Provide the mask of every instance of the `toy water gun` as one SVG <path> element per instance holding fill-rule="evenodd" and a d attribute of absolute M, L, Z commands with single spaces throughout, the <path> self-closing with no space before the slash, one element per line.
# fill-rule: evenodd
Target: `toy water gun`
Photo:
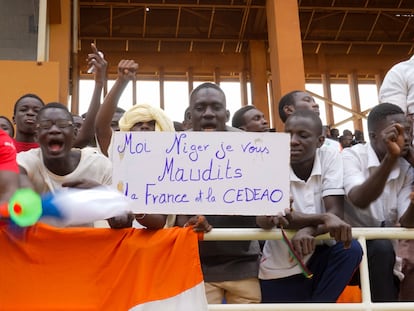
<path fill-rule="evenodd" d="M 12 222 L 21 227 L 25 227 L 30 226 L 36 223 L 40 218 L 42 214 L 42 203 L 40 195 L 36 193 L 36 192 L 29 188 L 24 188 L 16 190 L 9 202 L 0 205 L 0 218 L 9 218 Z"/>
<path fill-rule="evenodd" d="M 48 222 L 46 218 L 52 218 L 52 224 L 62 226 L 71 226 L 80 225 L 119 216 L 123 216 L 130 213 L 131 201 L 116 189 L 105 186 L 101 186 L 88 189 L 64 188 L 54 193 L 48 193 L 42 196 L 42 221 Z"/>
<path fill-rule="evenodd" d="M 57 224 L 61 226 L 79 225 L 118 216 L 127 215 L 130 211 L 130 201 L 123 194 L 116 190 L 108 187 L 101 186 L 89 189 L 64 188 L 54 193 L 48 193 L 41 196 L 31 189 L 28 188 L 18 189 L 14 194 L 8 203 L 0 204 L 0 218 L 9 218 L 12 222 L 21 227 L 31 226 L 40 220 L 52 219 L 53 224 Z"/>

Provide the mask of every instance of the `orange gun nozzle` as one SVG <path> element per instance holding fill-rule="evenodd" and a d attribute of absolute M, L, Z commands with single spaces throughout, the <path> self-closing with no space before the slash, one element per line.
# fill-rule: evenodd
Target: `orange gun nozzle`
<path fill-rule="evenodd" d="M 11 215 L 9 215 L 8 207 L 8 203 L 6 202 L 7 203 L 0 204 L 0 218 L 7 218 Z"/>

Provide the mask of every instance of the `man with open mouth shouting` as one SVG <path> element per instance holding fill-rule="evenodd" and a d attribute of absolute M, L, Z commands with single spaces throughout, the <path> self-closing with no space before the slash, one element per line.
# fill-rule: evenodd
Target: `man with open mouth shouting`
<path fill-rule="evenodd" d="M 75 132 L 72 115 L 64 105 L 59 103 L 49 103 L 40 109 L 36 118 L 36 135 L 40 148 L 32 149 L 28 151 L 19 153 L 17 159 L 22 177 L 24 183 L 33 185 L 34 190 L 41 194 L 48 192 L 54 192 L 63 187 L 89 188 L 103 184 L 106 185 L 111 185 L 112 167 L 110 160 L 89 148 L 80 149 L 76 148 L 72 148 L 75 137 Z M 57 223 L 51 223 L 54 225 L 60 225 Z"/>

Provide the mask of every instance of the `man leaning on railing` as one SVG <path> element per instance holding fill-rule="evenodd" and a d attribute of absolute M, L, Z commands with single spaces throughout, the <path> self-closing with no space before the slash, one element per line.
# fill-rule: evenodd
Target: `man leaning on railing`
<path fill-rule="evenodd" d="M 259 276 L 262 293 L 262 302 L 266 303 L 297 302 L 335 302 L 349 282 L 362 259 L 362 249 L 359 243 L 352 239 L 351 226 L 342 220 L 344 196 L 342 162 L 339 151 L 333 148 L 323 147 L 324 139 L 321 120 L 315 112 L 310 110 L 296 110 L 287 120 L 285 124 L 285 132 L 290 134 L 290 163 L 291 168 L 290 179 L 290 191 L 293 201 L 293 211 L 286 210 L 286 216 L 257 216 L 257 224 L 264 229 L 269 229 L 277 225 L 286 228 L 297 230 L 291 242 L 284 236 L 283 241 L 277 240 L 266 240 L 264 247 L 259 272 Z M 336 241 L 329 240 L 316 244 L 315 237 L 328 232 Z"/>
<path fill-rule="evenodd" d="M 373 108 L 368 117 L 369 144 L 358 144 L 346 149 L 342 152 L 344 175 L 344 186 L 346 194 L 345 220 L 355 227 L 386 227 L 400 225 L 404 227 L 414 227 L 414 205 L 410 198 L 412 189 L 414 154 L 411 146 L 412 134 L 412 127 L 400 107 L 387 103 L 382 103 Z M 367 253 L 372 301 L 377 302 L 395 301 L 398 299 L 399 277 L 404 277 L 397 268 L 393 241 L 379 239 L 367 241 Z"/>

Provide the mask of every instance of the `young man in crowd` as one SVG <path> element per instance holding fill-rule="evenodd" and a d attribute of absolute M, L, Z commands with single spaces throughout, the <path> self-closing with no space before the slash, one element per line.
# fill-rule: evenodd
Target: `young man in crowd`
<path fill-rule="evenodd" d="M 406 115 L 410 118 L 410 122 L 414 125 L 414 56 L 412 56 L 407 60 L 401 61 L 393 66 L 386 74 L 380 88 L 378 97 L 380 103 L 391 103 L 399 106 Z M 414 240 L 401 240 L 399 243 L 397 253 L 402 259 L 402 270 L 404 274 L 404 278 L 400 284 L 400 292 L 399 296 L 401 301 L 414 301 Z"/>
<path fill-rule="evenodd" d="M 35 148 L 25 152 L 20 152 L 17 156 L 17 161 L 19 165 L 23 183 L 21 186 L 32 185 L 35 191 L 41 194 L 49 192 L 54 192 L 63 187 L 89 188 L 100 185 L 111 185 L 112 167 L 111 162 L 104 156 L 88 148 L 80 149 L 72 148 L 75 137 L 75 132 L 72 115 L 64 105 L 59 103 L 49 103 L 39 110 L 35 121 L 36 131 L 36 138 L 41 148 Z"/>
<path fill-rule="evenodd" d="M 288 246 L 282 240 L 270 240 L 265 242 L 259 275 L 262 292 L 262 302 L 268 303 L 287 302 L 335 302 L 349 282 L 362 259 L 362 249 L 358 242 L 352 239 L 351 226 L 342 220 L 344 212 L 344 197 L 342 163 L 339 152 L 331 148 L 319 148 L 323 145 L 324 139 L 321 120 L 315 112 L 308 110 L 297 110 L 285 122 L 285 132 L 291 135 L 290 148 L 291 171 L 290 184 L 290 191 L 293 201 L 293 210 L 287 215 L 288 221 L 282 223 L 284 228 L 295 229 L 296 233 L 292 239 L 292 244 L 298 256 L 313 274 L 311 278 L 301 274 L 303 268 L 291 257 Z M 257 224 L 264 229 L 270 229 L 280 224 L 280 217 L 257 216 Z M 315 237 L 328 232 L 337 242 L 328 241 L 315 242 Z"/>
<path fill-rule="evenodd" d="M 199 244 L 200 256 L 204 278 L 207 299 L 210 304 L 220 304 L 224 299 L 228 303 L 258 303 L 262 300 L 258 278 L 258 264 L 260 249 L 258 241 L 204 241 Z M 229 118 L 229 112 L 226 108 L 226 98 L 222 89 L 214 83 L 203 83 L 193 90 L 190 96 L 190 120 L 192 124 L 192 131 L 242 131 L 226 125 Z M 217 228 L 225 228 L 256 227 L 254 216 L 227 216 L 223 215 L 217 216 L 209 215 L 205 217 L 210 225 Z M 177 224 L 183 226 L 188 220 L 187 216 L 177 216 Z"/>
<path fill-rule="evenodd" d="M 16 102 L 14 106 L 13 118 L 12 119 L 15 125 L 16 132 L 14 140 L 17 152 L 25 151 L 29 150 L 33 148 L 37 148 L 40 146 L 36 140 L 36 117 L 38 112 L 44 105 L 43 100 L 38 96 L 34 94 L 25 94 L 19 98 Z"/>
<path fill-rule="evenodd" d="M 288 93 L 283 96 L 280 100 L 278 106 L 279 112 L 279 116 L 283 123 L 285 123 L 287 119 L 294 111 L 299 110 L 313 110 L 319 116 L 319 106 L 311 95 L 302 91 L 296 90 Z"/>
<path fill-rule="evenodd" d="M 383 103 L 374 107 L 368 116 L 369 144 L 357 144 L 342 151 L 344 171 L 344 186 L 347 197 L 345 219 L 354 227 L 384 227 L 393 226 L 414 227 L 414 209 L 410 199 L 413 181 L 413 170 L 406 158 L 413 164 L 413 158 L 410 152 L 412 127 L 401 108 L 393 104 Z M 393 240 L 368 240 L 367 245 L 367 254 L 371 287 L 372 301 L 377 302 L 396 301 L 398 297 L 398 280 L 393 272 L 396 261 Z"/>
<path fill-rule="evenodd" d="M 263 112 L 262 112 L 252 105 L 248 105 L 243 107 L 242 107 L 236 111 L 233 115 L 232 122 L 232 126 L 248 132 L 265 132 L 269 131 L 269 126 L 268 122 L 265 117 Z"/>
<path fill-rule="evenodd" d="M 288 117 L 297 110 L 310 110 L 315 112 L 319 117 L 319 106 L 311 95 L 306 92 L 295 90 L 297 91 L 292 91 L 284 95 L 280 100 L 278 106 L 279 112 L 279 116 L 284 124 Z M 342 146 L 334 139 L 327 138 L 324 142 L 324 146 L 340 151 Z"/>

